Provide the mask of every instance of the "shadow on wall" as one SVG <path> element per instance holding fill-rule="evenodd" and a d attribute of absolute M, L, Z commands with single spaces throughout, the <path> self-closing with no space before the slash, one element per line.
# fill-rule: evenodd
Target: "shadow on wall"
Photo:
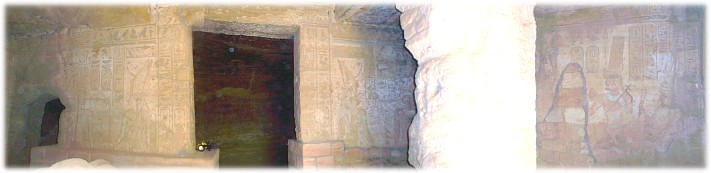
<path fill-rule="evenodd" d="M 45 104 L 44 111 L 41 124 L 40 133 L 40 141 L 39 146 L 41 146 L 57 144 L 59 142 L 57 140 L 59 132 L 59 121 L 61 113 L 66 107 L 63 105 L 59 99 L 53 99 Z"/>
<path fill-rule="evenodd" d="M 27 105 L 26 115 L 22 117 L 21 126 L 13 126 L 20 128 L 13 129 L 6 129 L 8 134 L 14 132 L 23 136 L 23 139 L 19 141 L 8 141 L 6 151 L 6 165 L 9 167 L 24 167 L 29 166 L 30 160 L 30 149 L 33 147 L 47 145 L 53 145 L 58 143 L 59 121 L 60 116 L 65 107 L 56 96 L 45 94 L 41 94 L 37 99 Z M 9 123 L 17 123 L 15 122 L 6 122 Z"/>

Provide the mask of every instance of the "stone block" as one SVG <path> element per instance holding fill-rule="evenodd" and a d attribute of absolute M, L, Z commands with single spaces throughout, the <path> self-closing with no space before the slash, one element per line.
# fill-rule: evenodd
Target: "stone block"
<path fill-rule="evenodd" d="M 86 160 L 90 160 L 92 155 L 90 152 L 77 150 L 69 150 L 68 153 L 68 158 L 80 158 Z"/>
<path fill-rule="evenodd" d="M 406 153 L 404 153 L 398 149 L 394 149 L 390 151 L 390 157 L 394 157 L 396 158 L 405 156 L 407 155 L 403 155 Z"/>
<path fill-rule="evenodd" d="M 54 149 L 50 149 L 52 150 L 47 150 L 45 154 L 45 158 L 47 163 L 55 163 L 62 160 L 67 159 L 68 159 L 68 153 L 64 150 Z"/>
<path fill-rule="evenodd" d="M 302 160 L 302 167 L 300 168 L 317 168 L 317 164 L 318 165 L 316 161 L 316 158 L 310 157 L 303 157 Z"/>
<path fill-rule="evenodd" d="M 316 159 L 316 163 L 319 168 L 325 168 L 334 167 L 335 165 L 335 160 L 334 156 L 325 156 L 321 157 L 317 157 Z"/>
<path fill-rule="evenodd" d="M 294 145 L 293 150 L 290 150 L 290 152 L 294 154 L 295 158 L 296 156 L 297 158 L 302 156 L 303 154 L 303 148 L 302 143 L 298 141 L 294 141 Z"/>
<path fill-rule="evenodd" d="M 289 139 L 288 142 L 288 150 L 290 153 L 295 151 L 296 145 L 297 145 L 297 141 L 294 139 Z"/>
<path fill-rule="evenodd" d="M 284 25 L 293 25 L 303 23 L 328 24 L 330 20 L 331 11 L 333 11 L 333 5 L 310 5 L 288 6 L 244 5 L 243 5 L 232 7 L 214 6 L 206 7 L 205 18 L 210 19 L 229 21 L 234 21 L 234 20 L 252 23 L 270 23 Z"/>
<path fill-rule="evenodd" d="M 347 157 L 344 155 L 334 155 L 334 159 L 335 161 L 334 165 L 336 165 L 340 167 L 347 166 Z"/>
<path fill-rule="evenodd" d="M 346 155 L 349 157 L 357 157 L 362 156 L 364 155 L 364 151 L 362 149 L 356 148 L 349 148 L 345 150 Z"/>
<path fill-rule="evenodd" d="M 138 156 L 135 158 L 135 162 L 136 166 L 143 167 L 159 167 L 165 163 L 163 158 L 147 156 Z"/>
<path fill-rule="evenodd" d="M 304 158 L 299 156 L 295 156 L 293 160 L 294 160 L 294 167 L 297 168 L 303 168 L 303 160 Z"/>
<path fill-rule="evenodd" d="M 91 154 L 91 160 L 86 160 L 89 161 L 94 161 L 92 160 L 102 159 L 107 161 L 111 163 L 115 162 L 114 161 L 114 157 L 115 153 L 97 152 L 95 152 Z"/>
<path fill-rule="evenodd" d="M 196 162 L 196 160 L 188 158 L 183 158 L 171 157 L 169 158 L 164 158 L 164 160 L 163 161 L 166 166 L 171 166 L 186 167 L 190 167 L 200 162 Z"/>
<path fill-rule="evenodd" d="M 383 147 L 381 148 L 380 149 L 380 157 L 390 157 L 391 153 L 391 149 L 389 148 Z"/>
<path fill-rule="evenodd" d="M 306 143 L 302 144 L 303 148 L 303 153 L 301 154 L 305 157 L 314 157 L 331 155 L 331 147 L 330 143 Z"/>
<path fill-rule="evenodd" d="M 334 155 L 340 155 L 344 154 L 344 149 L 345 147 L 343 142 L 342 141 L 339 141 L 331 143 L 331 154 Z"/>
<path fill-rule="evenodd" d="M 46 160 L 45 155 L 45 153 L 46 147 L 34 147 L 32 148 L 31 149 L 30 160 L 33 162 L 41 162 Z"/>
<path fill-rule="evenodd" d="M 370 147 L 365 150 L 366 156 L 371 157 L 378 157 L 380 156 L 380 152 L 379 148 L 374 147 Z"/>
<path fill-rule="evenodd" d="M 115 161 L 113 162 L 111 162 L 114 167 L 136 167 L 135 156 L 114 156 L 113 160 Z"/>
<path fill-rule="evenodd" d="M 296 157 L 290 150 L 288 153 L 287 151 L 288 167 L 290 168 L 295 167 L 295 157 Z"/>
<path fill-rule="evenodd" d="M 29 167 L 32 168 L 42 168 L 51 166 L 51 164 L 41 161 L 31 161 Z"/>

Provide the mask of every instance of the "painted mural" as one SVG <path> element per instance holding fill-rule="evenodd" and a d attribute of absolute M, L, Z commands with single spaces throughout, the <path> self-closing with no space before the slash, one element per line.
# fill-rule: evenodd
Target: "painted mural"
<path fill-rule="evenodd" d="M 538 6 L 536 14 L 538 34 L 536 57 L 537 105 L 537 161 L 539 167 L 703 167 L 705 163 L 705 128 L 702 32 L 703 8 L 687 6 L 612 6 L 571 8 L 559 6 Z"/>

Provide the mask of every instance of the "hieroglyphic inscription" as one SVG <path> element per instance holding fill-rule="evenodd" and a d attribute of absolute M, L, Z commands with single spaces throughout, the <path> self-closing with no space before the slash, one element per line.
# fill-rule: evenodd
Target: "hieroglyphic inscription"
<path fill-rule="evenodd" d="M 329 43 L 330 45 L 330 38 L 328 28 L 324 27 L 310 26 L 303 26 L 301 33 L 304 37 L 300 37 L 301 47 L 301 64 L 300 69 L 308 71 L 314 70 L 323 71 L 329 71 L 331 66 L 330 51 Z"/>
<path fill-rule="evenodd" d="M 139 41 L 153 41 L 156 37 L 156 30 L 154 25 L 145 25 L 141 26 L 129 27 L 123 28 L 111 29 L 107 29 L 88 31 L 73 33 L 70 36 L 70 43 L 73 45 L 88 45 L 97 43 L 106 44 L 122 44 L 134 42 Z"/>
<path fill-rule="evenodd" d="M 112 107 L 110 121 L 109 137 L 116 142 L 111 142 L 111 147 L 117 150 L 123 150 L 125 151 L 129 149 L 129 146 L 125 145 L 122 146 L 120 145 L 122 141 L 117 140 L 122 139 L 121 135 L 126 135 L 127 130 L 125 126 L 123 125 L 127 123 L 123 115 L 123 112 L 118 108 L 123 108 L 125 99 L 124 92 L 124 75 L 125 59 L 126 51 L 124 46 L 116 46 L 109 50 L 109 55 L 112 59 L 113 80 L 112 82 L 111 89 L 113 93 L 111 99 L 111 103 L 110 103 Z"/>
<path fill-rule="evenodd" d="M 651 5 L 649 6 L 648 6 L 645 13 L 649 16 L 656 16 L 654 15 L 661 16 L 669 16 L 671 11 L 670 6 L 656 5 Z"/>
<path fill-rule="evenodd" d="M 700 74 L 700 67 L 702 63 L 700 59 L 700 54 L 698 49 L 697 42 L 702 37 L 698 37 L 701 35 L 693 24 L 685 24 L 686 28 L 684 36 L 685 36 L 684 47 L 686 51 L 684 57 L 685 59 L 686 73 L 692 81 L 689 81 L 693 83 L 700 81 L 695 80 Z"/>
<path fill-rule="evenodd" d="M 660 53 L 668 53 L 670 48 L 670 29 L 668 24 L 659 24 L 657 30 L 657 41 L 658 39 L 657 46 L 657 51 Z"/>
<path fill-rule="evenodd" d="M 206 17 L 213 19 L 228 20 L 235 20 L 253 23 L 260 23 L 268 21 L 270 23 L 294 24 L 297 23 L 319 23 L 324 24 L 330 21 L 330 5 L 311 5 L 289 6 L 273 6 L 251 5 L 243 5 L 238 7 L 228 8 L 222 8 L 218 6 L 210 7 L 206 10 Z"/>
<path fill-rule="evenodd" d="M 652 24 L 644 24 L 643 27 L 644 36 L 643 41 L 644 44 L 642 56 L 643 56 L 644 64 L 642 64 L 644 68 L 643 75 L 644 79 L 657 80 L 656 65 L 654 62 L 655 54 L 656 56 L 657 50 L 656 45 L 658 41 L 657 37 L 657 26 Z"/>
<path fill-rule="evenodd" d="M 339 104 L 335 104 L 335 108 L 343 111 L 339 111 L 340 121 L 337 125 L 342 126 L 346 129 L 354 129 L 352 130 L 347 130 L 343 136 L 346 144 L 357 145 L 365 145 L 370 144 L 371 140 L 367 135 L 359 132 L 367 131 L 367 121 L 361 117 L 366 114 L 365 85 L 364 66 L 364 59 L 352 58 L 337 58 L 338 67 L 334 69 L 338 76 L 334 78 L 335 88 L 339 88 L 336 95 Z"/>
<path fill-rule="evenodd" d="M 301 100 L 304 101 L 301 107 L 302 112 L 310 112 L 310 114 L 301 114 L 302 122 L 315 121 L 309 123 L 316 123 L 323 124 L 323 127 L 313 128 L 300 128 L 303 130 L 309 130 L 313 132 L 307 136 L 301 136 L 305 139 L 329 139 L 333 137 L 332 130 L 333 119 L 331 115 L 331 99 L 332 94 L 331 89 L 331 70 L 330 35 L 327 27 L 315 26 L 302 26 L 299 39 L 300 45 L 300 64 L 299 69 L 303 72 L 311 72 L 301 76 L 302 80 L 301 86 L 313 86 L 307 89 L 305 88 L 301 89 L 302 93 Z"/>
<path fill-rule="evenodd" d="M 113 75 L 112 66 L 113 65 L 111 57 L 108 55 L 110 50 L 105 49 L 101 51 L 100 62 L 100 90 L 103 91 L 110 91 L 111 89 L 111 83 L 113 79 Z"/>
<path fill-rule="evenodd" d="M 179 25 L 161 25 L 159 28 L 159 48 L 157 53 L 158 57 L 154 61 L 155 72 L 151 74 L 156 75 L 156 86 L 152 89 L 156 94 L 156 104 L 155 113 L 151 114 L 152 123 L 157 127 L 151 129 L 148 144 L 155 146 L 173 146 L 171 147 L 157 147 L 151 148 L 161 153 L 175 153 L 187 146 L 191 146 L 194 141 L 190 141 L 192 135 L 194 138 L 193 129 L 188 127 L 194 127 L 194 121 L 191 119 L 193 115 L 190 111 L 194 104 L 193 100 L 192 71 L 192 60 L 189 56 L 191 50 L 185 45 L 190 45 L 188 36 L 190 31 Z"/>
<path fill-rule="evenodd" d="M 158 23 L 162 25 L 165 24 L 176 24 L 180 22 L 179 18 L 180 17 L 178 16 L 183 14 L 179 14 L 179 10 L 177 6 L 162 5 L 158 5 L 155 10 L 157 11 L 158 15 Z"/>
<path fill-rule="evenodd" d="M 644 57 L 643 47 L 644 39 L 643 30 L 643 26 L 639 25 L 629 27 L 629 41 L 628 45 L 629 49 L 628 52 L 629 62 L 628 66 L 629 74 L 629 80 L 634 81 L 643 81 L 643 75 L 646 70 L 646 60 Z"/>
<path fill-rule="evenodd" d="M 685 28 L 683 24 L 674 24 L 673 27 L 671 39 L 672 56 L 682 64 L 686 63 L 682 61 L 686 60 L 684 50 L 685 52 L 685 39 L 686 35 L 684 31 L 684 27 Z M 680 66 L 679 70 L 683 73 L 684 73 L 685 68 L 684 66 Z"/>
<path fill-rule="evenodd" d="M 185 99 L 185 98 L 173 96 L 173 94 L 181 93 L 175 87 L 175 75 L 173 65 L 173 59 L 176 55 L 180 55 L 182 50 L 177 50 L 176 46 L 179 42 L 181 37 L 178 29 L 167 25 L 162 25 L 158 30 L 158 55 L 155 68 L 157 69 L 157 87 L 155 87 L 158 98 L 157 115 L 153 120 L 158 128 L 155 128 L 153 141 L 148 141 L 149 145 L 164 146 L 171 143 L 171 139 L 177 139 L 174 135 L 183 134 L 180 131 L 176 131 L 174 127 L 177 116 L 175 114 L 173 107 L 178 99 Z M 169 13 L 174 13 L 173 8 L 167 7 L 161 7 L 160 12 L 166 14 L 166 17 L 159 17 L 159 24 L 169 24 L 178 22 Z M 172 148 L 166 147 L 157 147 L 158 152 L 163 153 L 169 152 Z"/>
<path fill-rule="evenodd" d="M 624 37 L 615 36 L 617 37 L 613 37 L 611 45 L 609 58 L 608 63 L 607 71 L 612 73 L 621 74 L 622 70 L 623 62 L 623 55 L 625 39 Z"/>
<path fill-rule="evenodd" d="M 330 49 L 329 51 L 330 38 L 329 29 L 324 27 L 317 27 L 316 30 L 316 47 L 317 45 L 316 51 L 317 65 L 317 69 L 321 71 L 329 71 L 329 70 L 331 66 L 329 55 Z"/>
<path fill-rule="evenodd" d="M 299 69 L 302 71 L 308 71 L 317 69 L 317 65 L 318 61 L 316 57 L 315 50 L 316 52 L 317 42 L 313 39 L 317 38 L 317 29 L 313 27 L 307 26 L 301 27 L 299 40 L 300 44 L 300 61 L 299 59 L 300 64 Z"/>
<path fill-rule="evenodd" d="M 88 126 L 89 127 L 93 144 L 96 148 L 105 149 L 110 149 L 111 142 L 110 135 L 110 125 L 111 127 L 110 119 L 111 121 L 110 112 L 110 103 L 109 98 L 103 98 L 101 99 L 95 99 L 91 100 L 93 103 L 94 115 L 92 115 L 91 120 L 92 125 Z"/>
<path fill-rule="evenodd" d="M 680 63 L 677 65 L 678 69 L 678 73 L 683 75 L 687 79 L 693 81 L 687 81 L 690 82 L 695 81 L 700 73 L 700 56 L 697 43 L 699 33 L 694 24 L 690 23 L 678 23 L 673 25 L 673 29 L 671 38 L 672 46 L 672 56 Z"/>
<path fill-rule="evenodd" d="M 696 50 L 697 48 L 697 39 L 698 41 L 700 37 L 701 38 L 696 27 L 695 28 L 693 24 L 687 24 L 685 25 L 687 29 L 684 35 L 684 46 L 686 50 Z"/>
<path fill-rule="evenodd" d="M 701 73 L 699 69 L 700 64 L 701 66 L 699 55 L 699 51 L 697 50 L 686 50 L 685 53 L 684 57 L 685 61 L 684 64 L 686 69 L 685 74 L 691 79 L 690 83 L 697 83 L 700 81 L 695 80 L 699 75 Z"/>
<path fill-rule="evenodd" d="M 654 64 L 656 65 L 656 76 L 659 84 L 662 89 L 670 89 L 673 81 L 674 71 L 674 64 L 675 60 L 672 55 L 671 46 L 670 44 L 671 40 L 671 29 L 670 25 L 666 24 L 659 24 L 657 31 L 657 37 L 658 41 L 657 46 L 657 54 L 654 60 Z"/>
<path fill-rule="evenodd" d="M 594 46 L 589 46 L 586 51 L 586 57 L 585 55 L 587 70 L 588 73 L 594 73 L 598 72 L 599 64 L 599 51 L 598 47 Z"/>
<path fill-rule="evenodd" d="M 176 136 L 184 133 L 175 129 L 177 120 L 175 120 L 181 116 L 175 115 L 175 106 L 179 100 L 188 99 L 182 96 L 177 96 L 177 94 L 184 94 L 174 85 L 176 84 L 173 61 L 179 61 L 178 58 L 184 50 L 176 45 L 183 42 L 179 39 L 182 37 L 179 29 L 174 27 L 164 26 L 159 28 L 159 45 L 157 62 L 156 63 L 158 83 L 157 91 L 159 100 L 156 121 L 156 126 L 158 126 L 155 130 L 156 135 L 154 141 L 151 145 L 164 146 L 173 142 L 172 139 L 177 139 Z M 158 152 L 163 153 L 169 152 L 172 148 L 164 147 L 157 148 Z"/>
<path fill-rule="evenodd" d="M 367 64 L 366 60 L 373 60 L 373 50 L 371 46 L 361 45 L 341 44 L 336 44 L 331 47 L 331 54 L 334 59 L 333 64 L 335 65 L 331 69 L 331 85 L 334 92 L 331 97 L 336 98 L 332 103 L 333 113 L 335 115 L 333 126 L 334 131 L 333 136 L 338 138 L 345 137 L 347 144 L 357 144 L 360 135 L 352 132 L 356 130 L 365 130 L 366 124 L 365 120 L 361 120 L 358 115 L 365 115 L 368 102 L 365 101 L 366 97 L 365 91 L 371 91 L 366 88 L 366 76 L 368 76 L 366 68 Z M 338 111 L 340 110 L 348 110 L 346 111 Z"/>
<path fill-rule="evenodd" d="M 672 51 L 677 52 L 683 51 L 685 42 L 683 41 L 685 40 L 684 37 L 685 37 L 683 29 L 683 25 L 678 24 L 674 24 L 672 28 L 671 37 L 671 47 Z"/>
<path fill-rule="evenodd" d="M 89 56 L 90 62 L 90 70 L 88 74 L 87 73 L 89 80 L 89 91 L 95 91 L 99 90 L 100 80 L 100 54 L 98 57 L 96 54 L 92 53 L 93 54 Z M 95 97 L 97 96 L 93 95 L 91 96 Z"/>
<path fill-rule="evenodd" d="M 147 147 L 135 146 L 130 145 L 145 140 L 146 129 L 150 124 L 141 123 L 144 116 L 150 114 L 149 97 L 152 92 L 146 91 L 151 85 L 149 71 L 152 57 L 155 57 L 155 26 L 151 25 L 142 26 L 86 31 L 70 34 L 71 44 L 76 47 L 71 53 L 70 61 L 66 67 L 77 66 L 79 70 L 73 70 L 73 74 L 67 77 L 77 84 L 87 86 L 85 91 L 73 94 L 82 96 L 85 109 L 79 112 L 77 134 L 79 141 L 87 143 L 89 147 L 129 151 L 147 151 Z M 128 145 L 119 145 L 119 143 L 128 143 Z"/>
<path fill-rule="evenodd" d="M 571 53 L 571 62 L 569 63 L 574 63 L 583 64 L 583 58 L 585 53 L 584 52 L 583 48 L 579 46 L 576 46 L 572 48 Z"/>

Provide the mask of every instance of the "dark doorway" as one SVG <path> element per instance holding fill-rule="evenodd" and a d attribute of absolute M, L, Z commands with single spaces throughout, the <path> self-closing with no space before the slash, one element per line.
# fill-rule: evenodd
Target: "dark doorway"
<path fill-rule="evenodd" d="M 61 113 L 65 108 L 59 99 L 53 99 L 45 104 L 44 109 L 44 113 L 42 119 L 40 133 L 40 141 L 39 146 L 52 145 L 59 143 L 57 141 L 59 130 L 59 121 Z"/>
<path fill-rule="evenodd" d="M 293 39 L 275 39 L 237 35 L 230 35 L 196 31 L 192 33 L 193 39 L 193 52 L 195 83 L 196 140 L 200 142 L 205 141 L 216 143 L 220 149 L 219 167 L 286 167 L 288 163 L 288 152 L 287 139 L 295 139 L 294 106 L 294 88 L 293 78 L 294 74 Z"/>

